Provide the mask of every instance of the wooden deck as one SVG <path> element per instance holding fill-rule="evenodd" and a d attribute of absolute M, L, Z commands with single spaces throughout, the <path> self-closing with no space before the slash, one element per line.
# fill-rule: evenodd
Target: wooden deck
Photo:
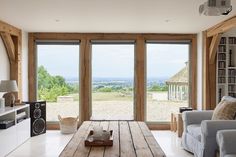
<path fill-rule="evenodd" d="M 130 121 L 85 121 L 64 149 L 60 155 L 60 157 L 165 157 L 164 153 L 148 128 L 144 122 Z M 103 126 L 104 131 L 106 129 L 113 130 L 114 137 L 113 146 L 111 147 L 84 147 L 84 141 L 90 130 L 97 125 Z"/>

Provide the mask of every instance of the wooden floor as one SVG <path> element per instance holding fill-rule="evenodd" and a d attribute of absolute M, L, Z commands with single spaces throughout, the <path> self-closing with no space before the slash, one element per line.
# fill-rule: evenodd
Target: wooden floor
<path fill-rule="evenodd" d="M 165 157 L 164 153 L 148 128 L 144 122 L 128 121 L 101 121 L 103 122 L 95 121 L 85 121 L 82 125 L 77 132 L 70 141 L 60 155 L 60 157 L 117 157 L 119 156 L 124 157 Z M 88 133 L 93 127 L 98 125 L 103 126 L 103 130 L 113 130 L 114 137 L 113 142 L 113 147 L 84 147 L 84 140 Z"/>

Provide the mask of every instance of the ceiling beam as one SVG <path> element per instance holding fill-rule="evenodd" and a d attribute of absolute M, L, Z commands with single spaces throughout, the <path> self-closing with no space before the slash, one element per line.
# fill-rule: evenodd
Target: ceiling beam
<path fill-rule="evenodd" d="M 223 33 L 229 30 L 234 27 L 236 27 L 236 16 L 233 17 L 218 24 L 212 27 L 207 30 L 207 37 L 212 37 L 217 34 Z"/>
<path fill-rule="evenodd" d="M 21 34 L 21 30 L 15 27 L 0 20 L 0 32 L 5 32 L 15 36 L 18 36 L 18 38 Z"/>
<path fill-rule="evenodd" d="M 15 48 L 12 38 L 10 34 L 5 32 L 0 32 L 0 34 L 4 43 L 4 44 L 6 48 L 7 53 L 9 58 L 10 63 L 14 63 L 16 59 L 15 58 Z"/>
<path fill-rule="evenodd" d="M 217 48 L 220 42 L 221 36 L 221 34 L 217 34 L 213 36 L 211 42 L 209 49 L 209 58 L 210 64 L 214 64 L 216 60 L 216 54 Z"/>

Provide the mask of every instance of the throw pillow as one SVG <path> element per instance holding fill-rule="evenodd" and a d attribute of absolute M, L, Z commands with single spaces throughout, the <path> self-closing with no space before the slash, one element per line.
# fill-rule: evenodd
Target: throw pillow
<path fill-rule="evenodd" d="M 226 96 L 228 97 L 223 97 L 221 101 L 216 107 L 213 113 L 212 120 L 234 120 L 236 117 L 236 99 L 232 97 Z"/>

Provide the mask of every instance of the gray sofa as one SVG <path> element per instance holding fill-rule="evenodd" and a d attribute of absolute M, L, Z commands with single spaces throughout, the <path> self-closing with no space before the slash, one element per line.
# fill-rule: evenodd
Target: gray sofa
<path fill-rule="evenodd" d="M 236 157 L 236 130 L 222 130 L 217 132 L 217 141 L 219 148 L 220 153 L 220 157 Z"/>
<path fill-rule="evenodd" d="M 183 116 L 184 131 L 182 137 L 182 145 L 184 149 L 188 151 L 193 153 L 195 157 L 215 157 L 215 153 L 218 148 L 217 142 L 216 141 L 216 137 L 217 131 L 221 130 L 232 129 L 236 129 L 236 120 L 219 120 L 215 121 L 211 120 L 213 112 L 214 111 L 186 111 L 187 112 L 184 112 L 182 118 Z"/>

